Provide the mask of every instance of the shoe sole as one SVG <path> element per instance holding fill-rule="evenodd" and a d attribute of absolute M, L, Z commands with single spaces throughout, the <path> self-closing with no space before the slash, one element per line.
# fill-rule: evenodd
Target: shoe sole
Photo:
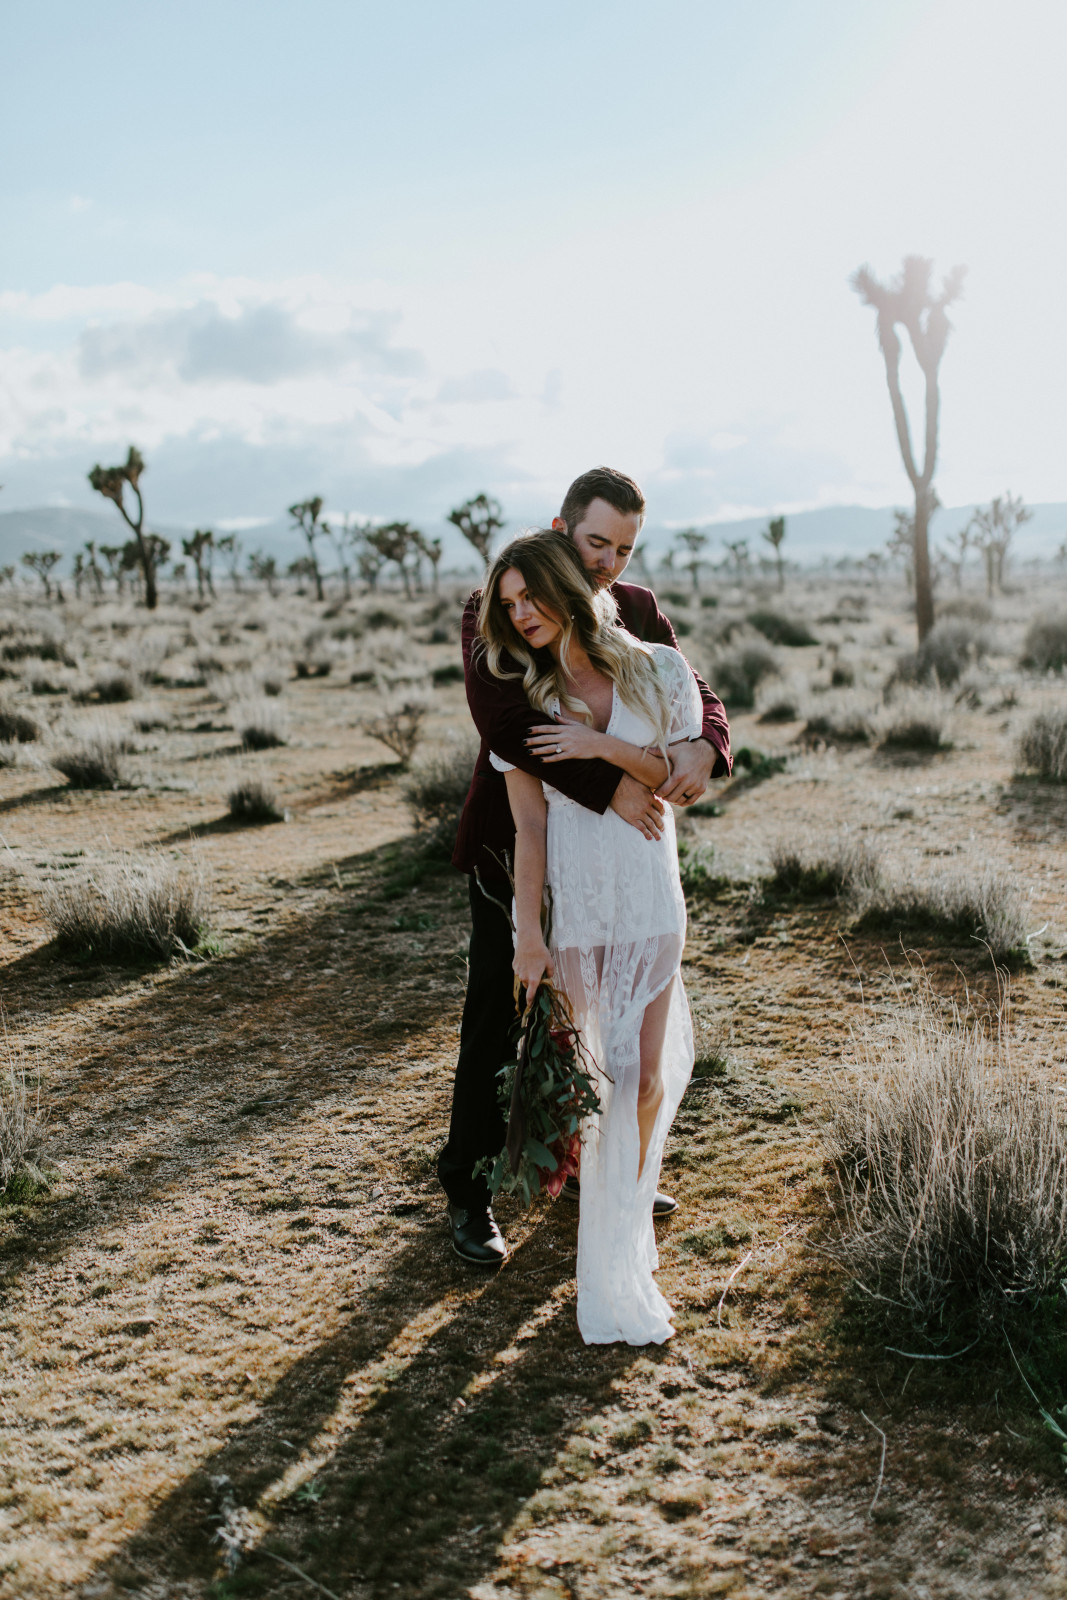
<path fill-rule="evenodd" d="M 498 1270 L 503 1264 L 507 1258 L 506 1254 L 490 1260 L 470 1257 L 461 1251 L 453 1239 L 452 1248 L 455 1255 L 466 1264 L 481 1270 Z"/>

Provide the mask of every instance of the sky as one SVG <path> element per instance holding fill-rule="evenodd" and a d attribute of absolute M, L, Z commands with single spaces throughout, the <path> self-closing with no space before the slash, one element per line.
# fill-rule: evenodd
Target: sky
<path fill-rule="evenodd" d="M 123 0 L 4 0 L 0 31 L 0 510 L 51 504 L 101 508 L 85 474 L 137 444 L 149 461 L 144 487 L 152 521 L 246 528 L 317 492 L 331 510 L 438 525 L 450 506 L 481 489 L 496 494 L 514 521 L 547 521 L 576 473 L 604 461 L 639 478 L 654 522 L 665 528 L 829 505 L 908 503 L 872 319 L 848 283 L 863 262 L 885 279 L 913 252 L 969 270 L 943 365 L 939 492 L 945 505 L 982 501 L 1009 488 L 1033 502 L 1067 499 L 1062 366 L 1067 345 L 1067 217 L 1065 207 L 1067 10 L 1056 0 L 899 0 L 881 6 L 845 0 L 512 1 L 186 0 L 180 5 Z"/>

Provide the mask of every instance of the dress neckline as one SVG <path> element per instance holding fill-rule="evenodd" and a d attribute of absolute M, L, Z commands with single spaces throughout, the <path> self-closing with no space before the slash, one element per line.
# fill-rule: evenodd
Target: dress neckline
<path fill-rule="evenodd" d="M 604 730 L 595 730 L 601 731 L 606 735 L 611 734 L 618 712 L 620 703 L 617 686 L 612 680 L 612 698 L 611 709 L 607 723 Z M 553 701 L 555 718 L 562 721 L 561 703 L 558 694 Z"/>

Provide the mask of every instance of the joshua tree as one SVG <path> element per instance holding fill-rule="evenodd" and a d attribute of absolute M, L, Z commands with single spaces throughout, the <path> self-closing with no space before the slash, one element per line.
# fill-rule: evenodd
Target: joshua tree
<path fill-rule="evenodd" d="M 91 540 L 85 542 L 87 558 L 84 562 L 84 570 L 90 579 L 97 598 L 101 597 L 103 593 L 103 574 L 97 560 L 97 550 L 95 541 Z"/>
<path fill-rule="evenodd" d="M 338 567 L 342 577 L 344 598 L 346 602 L 351 596 L 351 571 L 349 563 L 349 554 L 352 543 L 352 535 L 350 517 L 346 514 L 339 529 L 324 520 L 321 526 L 329 538 L 337 555 Z"/>
<path fill-rule="evenodd" d="M 988 598 L 993 597 L 995 587 L 1003 592 L 1003 572 L 1005 559 L 1017 529 L 1032 518 L 1033 513 L 1020 498 L 1008 492 L 1003 496 L 995 497 L 988 507 L 977 509 L 967 527 L 973 534 L 973 542 L 982 551 L 986 566 Z"/>
<path fill-rule="evenodd" d="M 309 579 L 315 581 L 321 586 L 321 576 L 316 562 L 312 557 L 302 556 L 297 558 L 289 564 L 286 570 L 288 575 L 297 579 L 298 585 Z M 303 593 L 303 589 L 299 587 L 298 592 Z"/>
<path fill-rule="evenodd" d="M 427 538 L 420 535 L 420 547 L 421 551 L 431 563 L 433 591 L 437 594 L 439 587 L 439 567 L 443 551 L 441 538 Z"/>
<path fill-rule="evenodd" d="M 392 522 L 367 531 L 365 535 L 368 544 L 372 546 L 381 558 L 383 564 L 390 562 L 396 565 L 400 573 L 406 595 L 410 598 L 412 593 L 410 568 L 408 559 L 421 536 L 407 522 Z"/>
<path fill-rule="evenodd" d="M 353 528 L 352 537 L 356 563 L 360 578 L 367 586 L 369 592 L 376 591 L 378 578 L 385 563 L 383 556 L 370 539 L 373 528 L 373 524 L 367 523 Z"/>
<path fill-rule="evenodd" d="M 124 575 L 122 563 L 123 547 L 119 546 L 106 546 L 100 545 L 100 553 L 108 566 L 108 574 L 116 584 L 117 591 L 121 596 L 124 586 Z"/>
<path fill-rule="evenodd" d="M 947 536 L 943 555 L 954 576 L 957 589 L 962 590 L 965 563 L 968 549 L 971 543 L 971 524 L 967 524 L 953 535 Z"/>
<path fill-rule="evenodd" d="M 53 551 L 31 551 L 21 554 L 21 563 L 28 568 L 39 578 L 43 585 L 46 599 L 50 600 L 54 597 L 50 576 L 53 569 L 62 558 L 61 552 Z"/>
<path fill-rule="evenodd" d="M 675 536 L 676 543 L 685 549 L 687 556 L 681 563 L 689 569 L 695 593 L 699 591 L 699 578 L 702 553 L 708 543 L 708 534 L 694 527 L 678 530 Z"/>
<path fill-rule="evenodd" d="M 296 526 L 302 533 L 308 545 L 308 575 L 313 577 L 315 583 L 317 600 L 321 602 L 324 598 L 324 593 L 321 573 L 315 549 L 315 541 L 325 531 L 320 520 L 323 503 L 322 497 L 317 496 L 287 508 Z M 296 563 L 288 568 L 292 572 Z"/>
<path fill-rule="evenodd" d="M 733 540 L 723 540 L 724 546 L 734 567 L 738 578 L 742 578 L 748 571 L 750 567 L 749 540 L 743 537 Z"/>
<path fill-rule="evenodd" d="M 447 520 L 454 525 L 477 551 L 484 563 L 488 566 L 493 538 L 505 525 L 500 503 L 492 497 L 481 492 L 450 512 Z"/>
<path fill-rule="evenodd" d="M 151 536 L 144 531 L 144 508 L 139 483 L 145 467 L 144 459 L 135 447 L 131 445 L 125 465 L 107 468 L 96 465 L 88 475 L 91 486 L 106 498 L 113 500 L 124 520 L 133 532 L 144 582 L 145 605 L 149 609 L 156 609 L 158 602 L 158 592 L 156 576 L 157 559 Z M 128 485 L 136 501 L 136 516 L 131 518 L 124 501 L 124 490 Z"/>
<path fill-rule="evenodd" d="M 183 537 L 181 541 L 183 553 L 193 561 L 196 571 L 198 598 L 203 603 L 205 596 L 205 586 L 210 591 L 212 598 L 216 598 L 211 571 L 212 557 L 215 547 L 215 538 L 212 531 L 196 529 L 191 537 L 187 539 Z"/>
<path fill-rule="evenodd" d="M 939 402 L 938 371 L 950 328 L 946 308 L 959 297 L 966 269 L 959 265 L 946 275 L 938 295 L 931 288 L 932 262 L 916 255 L 905 258 L 901 271 L 891 285 L 882 285 L 867 267 L 859 268 L 851 282 L 863 301 L 876 310 L 878 338 L 884 359 L 897 437 L 904 465 L 916 499 L 912 525 L 914 552 L 913 568 L 918 632 L 920 643 L 933 625 L 934 613 L 927 526 L 934 507 L 933 480 L 938 448 Z M 896 327 L 904 326 L 925 381 L 925 422 L 922 469 L 916 463 L 900 381 L 901 340 Z"/>
<path fill-rule="evenodd" d="M 240 558 L 243 550 L 242 544 L 237 534 L 232 532 L 218 537 L 215 542 L 215 548 L 225 559 L 228 572 L 236 592 L 241 592 L 241 581 L 239 569 Z"/>
<path fill-rule="evenodd" d="M 13 563 L 0 567 L 0 584 L 13 584 L 16 569 Z"/>
<path fill-rule="evenodd" d="M 773 547 L 776 566 L 779 590 L 784 589 L 784 566 L 781 548 L 786 534 L 786 525 L 785 518 L 780 516 L 770 520 L 766 529 L 762 530 L 761 537 Z"/>
<path fill-rule="evenodd" d="M 272 597 L 276 594 L 276 584 L 278 575 L 276 557 L 263 555 L 259 552 L 251 552 L 248 558 L 248 567 L 253 578 L 266 584 L 268 591 Z"/>

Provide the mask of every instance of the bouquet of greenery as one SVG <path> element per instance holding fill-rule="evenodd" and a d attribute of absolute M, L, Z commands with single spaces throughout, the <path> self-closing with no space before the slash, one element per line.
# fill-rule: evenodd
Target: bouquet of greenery
<path fill-rule="evenodd" d="M 484 1172 L 493 1197 L 502 1192 L 521 1194 L 526 1205 L 542 1191 L 557 1197 L 567 1176 L 577 1176 L 582 1120 L 602 1109 L 593 1076 L 597 1069 L 581 1038 L 565 996 L 545 978 L 515 1025 L 516 1059 L 504 1065 L 500 1072 L 499 1101 L 508 1118 L 505 1147 L 496 1158 L 483 1158 L 474 1171 Z"/>

